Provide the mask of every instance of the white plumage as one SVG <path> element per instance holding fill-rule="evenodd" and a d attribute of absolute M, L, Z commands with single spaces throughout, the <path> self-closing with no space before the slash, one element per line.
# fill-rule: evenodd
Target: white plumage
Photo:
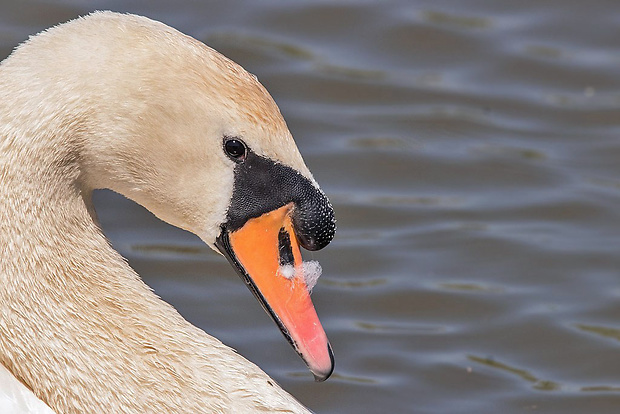
<path fill-rule="evenodd" d="M 53 28 L 28 40 L 0 65 L 0 314 L 0 412 L 52 412 L 32 399 L 40 398 L 59 413 L 84 412 L 134 413 L 309 412 L 256 366 L 188 322 L 150 290 L 106 240 L 96 222 L 90 195 L 95 188 L 110 188 L 138 202 L 165 221 L 195 233 L 212 248 L 231 196 L 234 164 L 222 152 L 222 135 L 241 135 L 256 153 L 291 167 L 314 182 L 273 100 L 252 75 L 205 45 L 162 24 L 137 16 L 100 12 Z"/>

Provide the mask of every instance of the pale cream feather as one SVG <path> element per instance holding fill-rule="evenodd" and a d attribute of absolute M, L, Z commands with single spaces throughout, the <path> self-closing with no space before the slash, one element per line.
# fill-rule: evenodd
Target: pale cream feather
<path fill-rule="evenodd" d="M 110 245 L 97 225 L 90 197 L 94 188 L 110 188 L 140 203 L 167 222 L 193 232 L 212 246 L 224 217 L 232 191 L 233 165 L 221 149 L 223 135 L 242 136 L 256 152 L 288 165 L 312 179 L 273 100 L 251 74 L 203 44 L 160 23 L 136 16 L 101 12 L 56 27 L 30 39 L 0 65 L 0 335 L 0 361 L 18 379 L 58 413 L 89 412 L 125 413 L 308 412 L 260 369 L 212 337 L 187 322 L 173 308 L 158 298 Z"/>

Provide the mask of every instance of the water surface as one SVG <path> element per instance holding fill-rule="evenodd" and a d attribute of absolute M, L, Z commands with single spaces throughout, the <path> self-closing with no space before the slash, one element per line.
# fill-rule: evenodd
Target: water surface
<path fill-rule="evenodd" d="M 96 202 L 106 235 L 152 288 L 190 320 L 254 361 L 309 407 L 320 413 L 402 412 L 423 413 L 617 413 L 620 407 L 620 198 L 620 5 L 616 2 L 535 2 L 359 1 L 163 2 L 66 0 L 59 2 L 33 1 L 0 1 L 0 55 L 4 57 L 30 34 L 95 9 L 127 11 L 158 19 L 211 45 L 257 75 L 277 101 L 311 170 L 334 204 L 339 222 L 338 236 L 326 250 L 305 255 L 321 262 L 324 272 L 312 296 L 336 354 L 336 374 L 325 383 L 317 383 L 223 258 L 213 253 L 194 236 L 161 223 L 142 208 L 109 192 L 97 194 Z"/>

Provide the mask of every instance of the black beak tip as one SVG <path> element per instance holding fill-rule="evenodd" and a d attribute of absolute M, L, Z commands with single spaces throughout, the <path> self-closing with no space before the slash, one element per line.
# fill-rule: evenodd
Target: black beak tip
<path fill-rule="evenodd" d="M 311 371 L 313 375 L 316 382 L 322 382 L 326 380 L 330 377 L 333 372 L 335 364 L 334 355 L 330 344 L 328 342 L 328 353 L 330 357 L 331 362 L 329 370 L 328 370 L 324 372 L 319 372 Z"/>

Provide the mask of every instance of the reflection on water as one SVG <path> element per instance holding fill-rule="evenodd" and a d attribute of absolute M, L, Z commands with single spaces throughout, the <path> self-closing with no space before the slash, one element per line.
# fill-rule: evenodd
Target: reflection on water
<path fill-rule="evenodd" d="M 135 244 L 130 247 L 135 251 L 148 255 L 153 255 L 155 258 L 164 255 L 178 256 L 189 255 L 204 255 L 208 251 L 208 247 L 182 246 L 167 245 L 165 244 L 160 245 L 150 244 L 152 245 L 147 244 L 141 245 Z"/>
<path fill-rule="evenodd" d="M 0 55 L 34 32 L 93 9 L 109 8 L 142 14 L 164 21 L 204 41 L 242 64 L 265 84 L 279 104 L 309 166 L 335 206 L 340 231 L 325 251 L 304 254 L 306 259 L 320 260 L 324 273 L 312 296 L 336 354 L 336 372 L 329 381 L 318 385 L 225 261 L 190 234 L 164 225 L 141 208 L 107 191 L 97 194 L 96 204 L 107 236 L 154 290 L 189 319 L 254 361 L 315 412 L 518 413 L 529 411 L 549 413 L 615 413 L 620 405 L 620 254 L 620 111 L 620 55 L 617 51 L 619 6 L 612 2 L 487 2 L 401 1 L 357 3 L 269 2 L 202 3 L 66 1 L 54 3 L 31 0 L 25 3 L 0 1 Z"/>
<path fill-rule="evenodd" d="M 492 23 L 492 19 L 486 17 L 468 16 L 448 13 L 440 11 L 429 11 L 422 12 L 422 15 L 427 22 L 434 25 L 440 25 L 453 26 L 458 29 L 485 29 L 491 27 Z"/>
<path fill-rule="evenodd" d="M 482 358 L 470 355 L 467 359 L 494 369 L 502 370 L 508 373 L 515 375 L 528 382 L 533 383 L 533 388 L 543 391 L 555 391 L 560 389 L 560 385 L 552 381 L 544 380 L 539 379 L 526 370 L 510 366 L 510 365 L 488 358 Z"/>
<path fill-rule="evenodd" d="M 577 324 L 576 327 L 582 331 L 592 333 L 604 337 L 611 338 L 616 340 L 620 340 L 620 329 L 606 327 L 596 326 L 581 324 Z"/>
<path fill-rule="evenodd" d="M 446 289 L 450 289 L 454 290 L 463 291 L 477 292 L 484 293 L 502 293 L 503 289 L 499 287 L 494 287 L 471 283 L 441 283 L 440 286 Z"/>

